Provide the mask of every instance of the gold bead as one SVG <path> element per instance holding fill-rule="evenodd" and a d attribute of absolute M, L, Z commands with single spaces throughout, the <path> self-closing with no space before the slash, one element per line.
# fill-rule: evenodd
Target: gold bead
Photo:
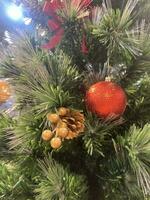
<path fill-rule="evenodd" d="M 42 138 L 44 141 L 48 141 L 53 137 L 53 133 L 49 130 L 46 130 L 42 132 Z"/>
<path fill-rule="evenodd" d="M 59 108 L 58 114 L 61 116 L 66 116 L 68 111 L 68 109 L 63 107 Z"/>
<path fill-rule="evenodd" d="M 57 128 L 56 133 L 56 135 L 62 138 L 63 138 L 67 137 L 68 133 L 68 129 L 66 128 Z"/>
<path fill-rule="evenodd" d="M 58 137 L 53 138 L 50 142 L 50 144 L 53 149 L 57 149 L 61 147 L 62 143 L 61 139 Z"/>
<path fill-rule="evenodd" d="M 57 114 L 53 114 L 49 113 L 47 116 L 47 118 L 50 122 L 55 124 L 58 123 L 58 122 L 60 119 L 58 115 Z"/>
<path fill-rule="evenodd" d="M 67 128 L 67 123 L 66 123 L 62 121 L 58 124 L 59 129 L 60 128 Z"/>

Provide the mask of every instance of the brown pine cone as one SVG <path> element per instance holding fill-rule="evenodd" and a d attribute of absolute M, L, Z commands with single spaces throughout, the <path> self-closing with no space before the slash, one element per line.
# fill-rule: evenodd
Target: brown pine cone
<path fill-rule="evenodd" d="M 78 137 L 79 134 L 83 132 L 84 132 L 84 127 L 85 129 L 84 123 L 85 119 L 83 114 L 82 114 L 78 111 L 70 110 L 70 111 L 67 115 L 62 117 L 62 122 L 66 123 L 69 130 L 68 137 L 67 135 L 66 139 L 72 139 L 76 137 Z"/>
<path fill-rule="evenodd" d="M 84 123 L 85 119 L 84 115 L 78 111 L 69 109 L 64 107 L 60 107 L 57 113 L 48 113 L 47 116 L 48 121 L 50 121 L 52 126 L 53 131 L 56 135 L 58 137 L 65 139 L 72 139 L 77 137 L 82 133 L 84 132 L 85 127 Z"/>

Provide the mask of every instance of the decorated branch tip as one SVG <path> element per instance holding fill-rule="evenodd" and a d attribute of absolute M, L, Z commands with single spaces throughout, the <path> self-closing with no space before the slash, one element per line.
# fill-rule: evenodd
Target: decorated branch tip
<path fill-rule="evenodd" d="M 82 133 L 84 132 L 84 122 L 85 120 L 84 115 L 77 111 L 63 107 L 60 107 L 57 113 L 50 113 L 47 115 L 47 119 L 51 124 L 51 129 L 47 129 L 42 132 L 42 139 L 45 141 L 50 141 L 50 144 L 52 148 L 57 149 L 61 147 L 64 140 L 71 140 L 77 137 Z"/>

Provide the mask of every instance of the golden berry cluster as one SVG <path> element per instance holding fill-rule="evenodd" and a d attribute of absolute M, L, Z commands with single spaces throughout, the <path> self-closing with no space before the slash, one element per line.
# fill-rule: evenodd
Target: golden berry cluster
<path fill-rule="evenodd" d="M 51 125 L 51 130 L 44 130 L 42 134 L 42 139 L 45 141 L 50 141 L 50 144 L 52 148 L 57 149 L 61 147 L 62 143 L 65 139 L 72 139 L 78 137 L 80 133 L 84 132 L 84 123 L 85 119 L 83 114 L 78 111 L 72 110 L 67 108 L 61 107 L 58 111 L 57 113 L 49 113 L 47 116 L 47 120 L 50 121 Z"/>

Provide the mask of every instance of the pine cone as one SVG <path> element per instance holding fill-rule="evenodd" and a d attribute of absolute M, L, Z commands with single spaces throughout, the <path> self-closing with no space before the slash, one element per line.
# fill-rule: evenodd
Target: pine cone
<path fill-rule="evenodd" d="M 17 0 L 16 3 L 19 4 L 23 4 L 23 5 L 30 16 L 34 21 L 41 24 L 41 25 L 45 25 L 46 23 L 46 17 L 43 11 L 42 5 L 37 1 L 39 0 Z"/>
<path fill-rule="evenodd" d="M 79 134 L 83 132 L 84 132 L 84 127 L 85 129 L 84 122 L 85 120 L 84 115 L 77 111 L 71 110 L 70 111 L 67 115 L 62 117 L 62 122 L 66 123 L 69 130 L 68 137 L 67 135 L 66 139 L 72 139 L 76 137 L 78 137 Z"/>
<path fill-rule="evenodd" d="M 80 133 L 84 132 L 85 125 L 84 124 L 85 119 L 83 113 L 82 115 L 79 111 L 71 110 L 67 108 L 61 107 L 60 109 L 59 107 L 58 113 L 49 113 L 47 116 L 48 121 L 50 121 L 52 126 L 53 132 L 56 132 L 56 136 L 59 136 L 63 138 L 64 139 L 72 139 L 78 137 Z"/>

